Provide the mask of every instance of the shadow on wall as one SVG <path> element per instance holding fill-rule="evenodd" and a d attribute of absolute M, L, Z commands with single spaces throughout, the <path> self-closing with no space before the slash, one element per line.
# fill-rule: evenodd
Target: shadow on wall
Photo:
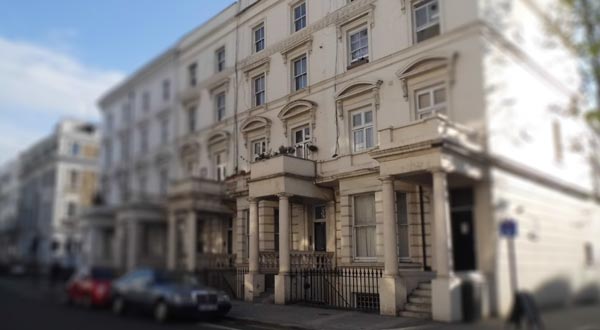
<path fill-rule="evenodd" d="M 569 280 L 563 277 L 556 277 L 544 283 L 533 292 L 534 298 L 540 309 L 546 309 L 563 308 L 572 305 L 589 304 L 600 303 L 600 284 L 590 283 L 584 286 L 577 291 L 574 291 Z"/>

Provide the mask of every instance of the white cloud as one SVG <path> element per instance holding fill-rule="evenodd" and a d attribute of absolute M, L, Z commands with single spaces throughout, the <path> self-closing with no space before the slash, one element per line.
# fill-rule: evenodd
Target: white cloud
<path fill-rule="evenodd" d="M 61 117 L 71 117 L 96 121 L 99 117 L 97 99 L 110 88 L 123 79 L 125 75 L 117 71 L 98 69 L 87 65 L 66 52 L 68 47 L 61 47 L 65 52 L 22 41 L 9 40 L 0 36 L 0 163 L 17 156 L 18 152 L 23 150 L 36 141 L 50 132 Z M 34 118 L 34 120 L 23 120 L 22 118 Z"/>
<path fill-rule="evenodd" d="M 98 110 L 96 104 L 98 97 L 125 77 L 121 72 L 97 69 L 86 65 L 70 55 L 25 42 L 10 40 L 0 37 L 0 109 L 18 108 L 61 116 L 72 116 L 91 119 L 98 118 Z"/>

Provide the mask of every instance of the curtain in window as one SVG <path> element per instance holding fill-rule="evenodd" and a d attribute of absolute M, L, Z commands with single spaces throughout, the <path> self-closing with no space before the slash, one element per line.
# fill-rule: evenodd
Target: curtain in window
<path fill-rule="evenodd" d="M 374 195 L 365 195 L 361 196 L 356 196 L 354 200 L 354 209 L 355 217 L 354 221 L 355 229 L 356 256 L 359 257 L 375 257 L 376 255 L 375 231 L 376 227 L 375 212 L 375 204 Z"/>

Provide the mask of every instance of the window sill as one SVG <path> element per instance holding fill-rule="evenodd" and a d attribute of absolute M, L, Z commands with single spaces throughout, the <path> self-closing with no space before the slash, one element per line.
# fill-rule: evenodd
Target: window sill
<path fill-rule="evenodd" d="M 353 62 L 349 65 L 347 66 L 347 70 L 351 70 L 357 67 L 362 65 L 370 63 L 368 58 L 364 58 L 357 61 Z"/>

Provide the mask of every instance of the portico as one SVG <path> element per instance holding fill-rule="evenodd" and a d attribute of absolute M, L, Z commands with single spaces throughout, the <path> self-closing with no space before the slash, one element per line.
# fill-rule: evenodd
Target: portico
<path fill-rule="evenodd" d="M 274 271 L 274 301 L 278 304 L 289 303 L 291 287 L 290 272 L 295 269 L 306 267 L 331 267 L 333 251 L 325 251 L 326 242 L 323 242 L 322 248 L 315 249 L 316 245 L 313 239 L 318 239 L 307 230 L 309 218 L 315 223 L 315 217 L 309 215 L 316 205 L 324 205 L 333 198 L 330 190 L 314 185 L 315 171 L 314 161 L 286 155 L 279 155 L 272 158 L 255 162 L 251 166 L 248 201 L 249 205 L 249 271 L 245 279 L 246 289 L 245 300 L 252 301 L 265 290 L 265 272 Z M 272 244 L 262 244 L 266 251 L 260 251 L 261 241 L 260 232 L 266 235 L 273 235 Z M 265 267 L 267 251 L 273 251 L 274 267 Z M 272 209 L 268 212 L 258 210 Z M 330 219 L 329 226 L 334 221 Z"/>
<path fill-rule="evenodd" d="M 404 282 L 404 278 L 398 274 L 394 204 L 395 200 L 394 181 L 399 179 L 406 182 L 412 182 L 421 186 L 430 187 L 433 204 L 431 225 L 432 245 L 432 269 L 436 274 L 431 283 L 432 299 L 431 311 L 433 319 L 443 321 L 454 321 L 462 319 L 460 288 L 461 280 L 455 273 L 453 244 L 457 237 L 456 223 L 463 220 L 451 212 L 451 199 L 471 199 L 469 207 L 473 207 L 472 195 L 463 191 L 472 191 L 484 175 L 484 164 L 479 156 L 480 148 L 474 136 L 466 129 L 450 122 L 445 116 L 438 115 L 403 127 L 380 130 L 380 148 L 371 152 L 371 156 L 379 162 L 382 187 L 383 221 L 384 233 L 384 260 L 385 264 L 384 277 L 380 283 L 381 303 L 381 314 L 397 315 L 398 311 L 402 310 L 413 287 Z M 460 231 L 468 232 L 470 239 L 474 240 L 474 226 L 473 212 L 464 223 L 458 224 Z M 473 270 L 475 270 L 475 261 L 473 256 Z"/>

